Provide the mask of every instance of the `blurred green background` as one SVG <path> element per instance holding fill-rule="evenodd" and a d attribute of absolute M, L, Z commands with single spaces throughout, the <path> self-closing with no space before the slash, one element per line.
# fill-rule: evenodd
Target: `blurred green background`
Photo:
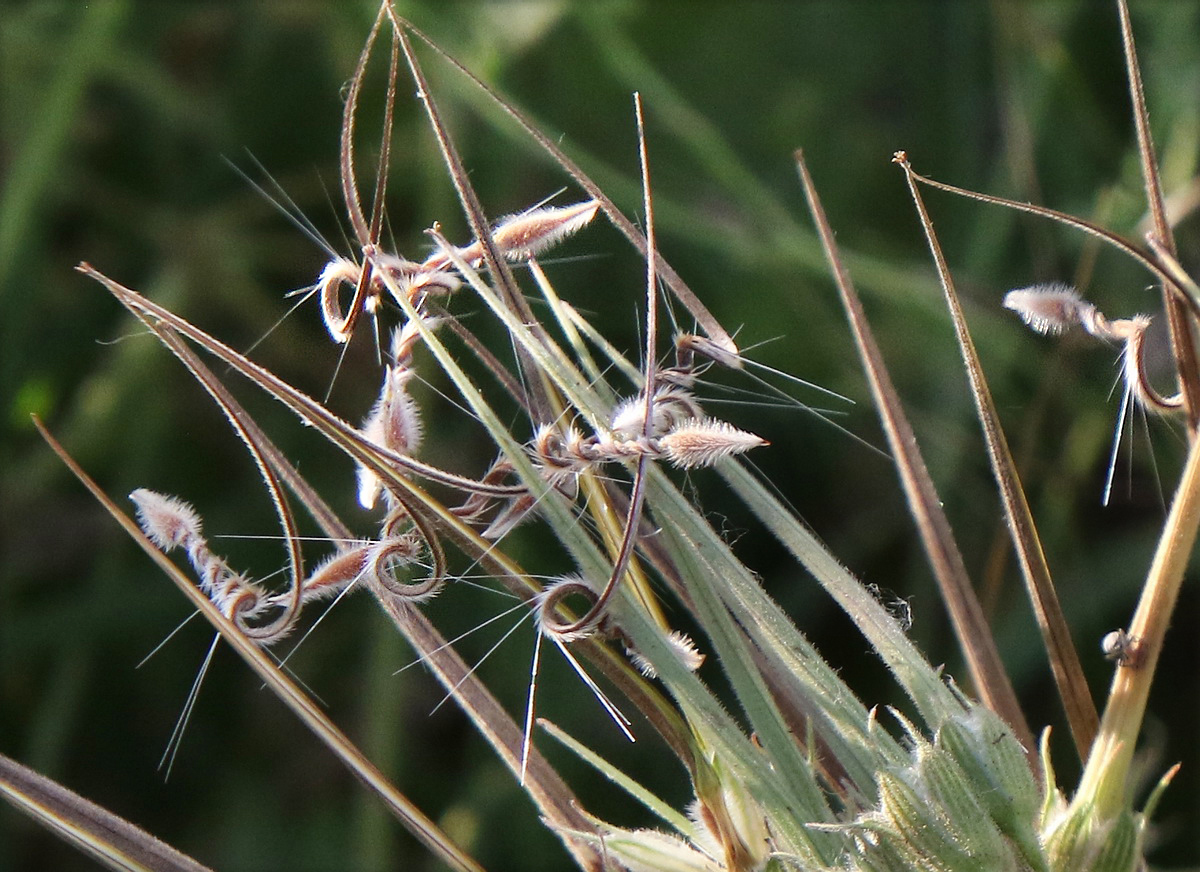
<path fill-rule="evenodd" d="M 189 612 L 184 601 L 49 454 L 28 423 L 36 412 L 113 496 L 147 486 L 194 501 L 210 534 L 273 535 L 272 512 L 242 447 L 178 364 L 72 266 L 83 259 L 245 349 L 286 312 L 285 291 L 311 283 L 327 258 L 228 165 L 265 182 L 259 163 L 340 251 L 349 251 L 336 190 L 340 96 L 375 11 L 372 3 L 168 4 L 159 2 L 5 3 L 0 19 L 0 748 L 220 870 L 434 868 L 430 860 L 225 649 L 217 652 L 169 781 L 155 768 L 212 634 L 194 621 L 139 670 L 136 666 Z M 1054 725 L 1056 762 L 1068 785 L 1077 766 L 1011 560 L 955 346 L 893 150 L 907 148 L 917 171 L 972 188 L 1045 203 L 1135 235 L 1144 211 L 1113 6 L 1107 2 L 947 3 L 403 3 L 402 10 L 472 69 L 528 110 L 632 215 L 641 210 L 630 91 L 644 96 L 661 249 L 681 274 L 759 360 L 864 401 L 868 393 L 803 205 L 790 155 L 802 146 L 848 258 L 1034 726 Z M 1072 232 L 986 205 L 927 195 L 1024 475 L 1059 591 L 1098 696 L 1108 685 L 1098 639 L 1127 620 L 1159 526 L 1184 448 L 1178 427 L 1160 420 L 1135 428 L 1132 454 L 1121 455 L 1112 505 L 1099 505 L 1116 410 L 1114 352 L 1077 339 L 1034 337 L 999 306 L 1004 290 L 1044 280 L 1076 281 L 1113 318 L 1157 307 L 1147 275 Z M 391 675 L 412 656 L 371 603 L 361 596 L 339 605 L 290 663 L 335 718 L 401 787 L 491 869 L 559 869 L 566 859 L 511 779 L 464 721 L 419 668 Z M 889 465 L 863 446 L 797 410 L 711 405 L 712 410 L 772 440 L 753 459 L 854 572 L 913 609 L 913 632 L 934 662 L 964 673 Z M 1196 589 L 1184 589 L 1144 738 L 1148 777 L 1184 761 L 1155 824 L 1153 861 L 1169 868 L 1200 862 L 1194 834 L 1200 826 Z M 1137 0 L 1133 12 L 1167 192 L 1193 187 L 1200 155 L 1200 5 Z M 693 483 L 740 552 L 868 703 L 902 703 L 862 641 L 805 576 L 700 472 Z M 570 182 L 426 50 L 422 55 L 485 208 L 494 215 L 520 210 Z M 636 350 L 642 267 L 618 235 L 599 223 L 565 246 L 549 269 L 559 291 L 623 347 Z M 398 249 L 416 256 L 433 221 L 464 242 L 465 226 L 407 79 L 401 87 L 387 214 Z M 561 663 L 547 664 L 541 712 L 618 760 L 680 805 L 688 799 L 682 773 L 648 732 L 630 748 Z M 310 304 L 269 334 L 254 356 L 306 391 L 323 395 L 339 362 Z M 241 391 L 271 433 L 346 516 L 371 525 L 355 508 L 350 466 L 267 401 Z M 0 809 L 0 870 L 94 868 L 8 807 Z M 462 417 L 429 397 L 427 458 L 478 475 L 490 458 Z M 522 708 L 532 639 L 526 628 L 483 665 L 483 676 L 514 712 Z M 357 421 L 378 386 L 369 342 L 358 342 L 344 361 L 330 404 Z M 649 823 L 545 738 L 539 740 L 594 811 L 624 826 Z M 497 598 L 454 589 L 430 606 L 449 634 L 497 612 Z M 234 564 L 263 577 L 283 563 L 277 542 L 214 538 Z M 363 175 L 368 176 L 384 76 L 381 62 L 363 99 Z M 872 410 L 862 401 L 836 420 L 871 443 L 883 444 Z M 1197 221 L 1178 228 L 1184 265 L 1198 264 Z M 480 657 L 499 633 L 465 644 Z"/>

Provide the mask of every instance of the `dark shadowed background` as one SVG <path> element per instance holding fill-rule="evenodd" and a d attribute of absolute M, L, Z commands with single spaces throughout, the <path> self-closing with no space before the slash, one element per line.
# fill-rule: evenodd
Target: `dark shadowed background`
<path fill-rule="evenodd" d="M 85 259 L 241 349 L 263 336 L 291 305 L 284 293 L 312 282 L 327 259 L 230 166 L 265 184 L 264 169 L 340 251 L 349 252 L 336 182 L 341 96 L 374 13 L 374 3 L 207 4 L 142 2 L 6 3 L 0 23 L 0 748 L 220 870 L 430 869 L 435 865 L 227 650 L 218 650 L 168 781 L 156 767 L 212 634 L 195 620 L 140 669 L 135 666 L 190 612 L 186 603 L 48 452 L 28 422 L 36 412 L 116 499 L 142 485 L 194 502 L 219 550 L 260 577 L 283 565 L 279 543 L 218 536 L 275 534 L 270 506 L 242 447 L 175 360 L 72 266 Z M 917 170 L 962 186 L 1044 203 L 1136 236 L 1145 209 L 1111 3 L 402 3 L 403 11 L 479 75 L 525 108 L 632 215 L 640 211 L 631 91 L 644 96 L 661 250 L 757 359 L 860 401 L 852 407 L 792 388 L 801 400 L 838 409 L 838 425 L 882 445 L 862 375 L 802 201 L 791 154 L 803 146 L 1034 726 L 1053 725 L 1055 762 L 1068 785 L 1078 768 L 1008 549 L 952 333 L 893 151 L 906 148 Z M 1132 453 L 1121 454 L 1112 505 L 1099 505 L 1116 413 L 1114 351 L 1080 340 L 1035 337 L 999 306 L 1004 290 L 1046 280 L 1078 281 L 1110 317 L 1157 308 L 1147 275 L 1076 233 L 1000 209 L 929 192 L 928 198 L 1033 503 L 1062 599 L 1098 697 L 1111 675 L 1097 642 L 1129 617 L 1184 450 L 1178 425 L 1156 420 L 1133 428 Z M 413 799 L 491 869 L 561 869 L 566 859 L 510 776 L 464 721 L 420 668 L 392 676 L 412 655 L 365 596 L 341 603 L 289 663 L 337 721 Z M 912 610 L 913 633 L 934 662 L 964 673 L 889 463 L 849 437 L 797 410 L 713 404 L 722 415 L 771 439 L 753 459 L 854 572 Z M 1195 584 L 1188 583 L 1174 623 L 1145 731 L 1147 777 L 1185 762 L 1158 815 L 1156 861 L 1165 866 L 1199 862 L 1200 780 Z M 1133 13 L 1168 194 L 1194 189 L 1200 146 L 1200 5 L 1138 1 Z M 489 214 L 515 212 L 571 183 L 429 51 L 422 51 L 436 94 Z M 818 589 L 703 472 L 694 485 L 746 560 L 869 704 L 899 701 L 873 656 Z M 593 318 L 619 347 L 637 349 L 643 268 L 620 237 L 600 221 L 561 248 L 548 267 L 559 293 Z M 407 78 L 401 86 L 388 201 L 389 230 L 399 251 L 420 255 L 434 220 L 460 242 L 466 227 Z M 547 664 L 541 710 L 682 805 L 688 797 L 683 773 L 649 735 L 631 749 L 561 663 Z M 256 348 L 253 356 L 306 391 L 322 396 L 339 362 L 311 303 L 291 315 Z M 355 508 L 350 466 L 269 402 L 241 391 L 279 443 L 347 516 L 371 525 Z M 7 807 L 0 809 L 0 870 L 87 869 L 93 865 Z M 478 475 L 490 457 L 459 414 L 429 399 L 427 460 Z M 489 684 L 514 712 L 522 708 L 533 638 L 524 628 L 481 667 Z M 343 362 L 329 404 L 357 421 L 378 389 L 370 344 L 359 340 Z M 539 741 L 597 813 L 625 826 L 643 824 L 624 799 L 543 738 Z M 430 606 L 449 636 L 499 609 L 489 595 L 452 591 Z M 382 62 L 363 98 L 361 170 L 368 179 L 382 99 Z M 1178 228 L 1184 265 L 1198 265 L 1197 221 Z M 466 642 L 468 657 L 481 657 L 500 632 Z"/>

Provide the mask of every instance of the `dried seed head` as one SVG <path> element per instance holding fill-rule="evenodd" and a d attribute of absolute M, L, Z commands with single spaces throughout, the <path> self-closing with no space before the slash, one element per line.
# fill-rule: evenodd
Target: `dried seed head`
<path fill-rule="evenodd" d="M 189 562 L 197 574 L 199 587 L 226 617 L 237 617 L 240 622 L 257 614 L 270 604 L 265 591 L 245 576 L 235 572 L 219 557 L 211 551 L 201 532 L 201 520 L 192 507 L 181 500 L 145 489 L 137 489 L 129 495 L 136 506 L 139 523 L 148 537 L 166 554 L 177 547 L 186 550 Z"/>
<path fill-rule="evenodd" d="M 675 337 L 676 354 L 681 366 L 689 370 L 693 368 L 695 355 L 699 354 L 729 369 L 739 370 L 744 368 L 744 362 L 740 355 L 706 337 L 694 334 L 680 334 Z"/>
<path fill-rule="evenodd" d="M 769 443 L 755 434 L 745 431 L 719 420 L 694 418 L 684 422 L 659 440 L 659 445 L 672 464 L 685 469 L 711 466 L 723 458 L 743 453 Z"/>
<path fill-rule="evenodd" d="M 399 304 L 401 295 L 408 303 L 420 307 L 422 299 L 431 294 L 449 294 L 461 288 L 462 282 L 456 275 L 447 271 L 448 261 L 436 263 L 429 269 L 422 268 L 410 273 L 388 274 L 384 284 Z"/>
<path fill-rule="evenodd" d="M 372 545 L 368 557 L 368 569 L 384 588 L 411 603 L 425 602 L 438 594 L 446 581 L 444 576 L 434 574 L 420 580 L 411 582 L 400 578 L 401 573 L 406 574 L 418 561 L 425 548 L 424 540 L 418 535 L 410 532 L 382 540 Z"/>
<path fill-rule="evenodd" d="M 1045 284 L 1009 291 L 1005 296 L 1003 306 L 1014 311 L 1032 328 L 1039 333 L 1057 336 L 1076 324 L 1088 328 L 1095 318 L 1095 307 L 1081 298 L 1075 289 L 1064 284 Z"/>
<path fill-rule="evenodd" d="M 393 330 L 390 348 L 392 363 L 396 366 L 408 368 L 412 366 L 412 357 L 413 349 L 422 336 L 416 322 L 409 321 Z M 424 321 L 426 327 L 435 328 L 439 320 L 427 317 Z"/>
<path fill-rule="evenodd" d="M 596 201 L 588 201 L 564 207 L 543 207 L 500 219 L 493 231 L 493 241 L 509 260 L 525 260 L 537 255 L 577 232 L 593 220 L 598 207 Z"/>
<path fill-rule="evenodd" d="M 1125 319 L 1117 319 L 1108 323 L 1110 337 L 1123 341 L 1141 341 L 1144 337 L 1152 322 L 1152 317 L 1144 314 L 1137 314 Z"/>
<path fill-rule="evenodd" d="M 581 432 L 574 426 L 568 426 L 564 432 L 557 424 L 545 424 L 538 429 L 531 443 L 533 457 L 547 481 L 556 484 L 571 477 L 587 468 L 594 460 L 587 441 Z"/>
<path fill-rule="evenodd" d="M 241 629 L 248 631 L 252 630 L 246 623 L 275 605 L 271 598 L 259 584 L 240 574 L 228 574 L 216 579 L 215 583 L 206 587 L 202 579 L 201 585 L 213 603 L 225 616 L 235 620 Z M 269 638 L 255 639 L 258 643 L 263 644 L 280 639 L 291 627 L 287 626 L 280 629 Z"/>
<path fill-rule="evenodd" d="M 650 437 L 656 437 L 667 433 L 684 421 L 703 418 L 702 411 L 688 390 L 680 384 L 668 383 L 655 388 Z M 609 428 L 618 436 L 629 439 L 636 439 L 644 436 L 645 406 L 644 395 L 624 401 L 617 406 L 612 415 Z"/>
<path fill-rule="evenodd" d="M 412 370 L 402 366 L 389 366 L 387 370 L 377 405 L 371 416 L 373 420 L 367 427 L 369 437 L 383 447 L 395 452 L 408 455 L 415 454 L 420 446 L 422 435 L 422 426 L 417 405 L 408 392 L 406 386 L 413 374 Z"/>
<path fill-rule="evenodd" d="M 364 251 L 373 271 L 361 305 L 361 312 L 374 313 L 378 309 L 385 286 L 393 296 L 415 305 L 428 293 L 451 293 L 461 287 L 461 279 L 446 270 L 446 262 L 419 264 L 394 255 L 381 252 L 374 246 L 368 246 Z M 323 320 L 332 339 L 339 344 L 349 341 L 357 316 L 362 313 L 350 309 L 343 311 L 341 297 L 344 285 L 357 292 L 363 267 L 348 258 L 337 258 L 327 263 L 314 285 L 319 297 Z M 352 299 L 350 307 L 357 305 Z"/>
<path fill-rule="evenodd" d="M 189 548 L 191 543 L 202 539 L 201 519 L 192 507 L 182 500 L 145 489 L 137 489 L 130 494 L 130 499 L 135 503 L 139 525 L 150 539 L 165 553 L 177 547 Z"/>
<path fill-rule="evenodd" d="M 1123 377 L 1128 391 L 1142 408 L 1156 414 L 1167 414 L 1180 411 L 1185 405 L 1182 392 L 1166 397 L 1154 387 L 1149 378 L 1146 356 L 1148 349 L 1147 336 L 1152 320 L 1148 315 L 1136 315 L 1126 319 L 1113 320 L 1109 325 L 1111 337 L 1123 341 L 1122 364 Z"/>
<path fill-rule="evenodd" d="M 527 260 L 538 255 L 584 227 L 594 218 L 598 205 L 594 200 L 563 207 L 541 207 L 499 219 L 492 231 L 492 240 L 501 255 L 511 261 Z M 484 261 L 482 244 L 477 240 L 465 247 L 456 249 L 457 256 L 472 267 L 479 267 Z M 423 265 L 432 270 L 446 270 L 451 260 L 443 251 L 432 255 Z"/>
<path fill-rule="evenodd" d="M 301 586 L 301 596 L 304 603 L 325 599 L 336 595 L 360 578 L 365 570 L 371 544 L 360 542 L 341 549 L 331 555 L 319 564 L 303 582 Z"/>

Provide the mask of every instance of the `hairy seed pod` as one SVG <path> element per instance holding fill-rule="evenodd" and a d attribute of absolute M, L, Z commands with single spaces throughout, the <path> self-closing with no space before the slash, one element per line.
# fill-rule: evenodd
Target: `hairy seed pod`
<path fill-rule="evenodd" d="M 203 539 L 201 519 L 191 505 L 175 497 L 165 495 L 146 489 L 137 489 L 129 495 L 135 505 L 139 524 L 148 537 L 165 553 L 177 547 L 188 548 L 191 542 Z"/>
<path fill-rule="evenodd" d="M 1036 332 L 1057 336 L 1073 326 L 1084 326 L 1095 311 L 1095 307 L 1081 298 L 1077 290 L 1067 285 L 1058 283 L 1032 286 L 1010 291 L 1004 296 L 1003 306 L 1014 311 Z"/>
<path fill-rule="evenodd" d="M 493 238 L 497 246 L 510 260 L 526 260 L 537 255 L 577 232 L 592 221 L 599 205 L 593 200 L 563 207 L 543 207 L 500 219 L 493 231 Z"/>
<path fill-rule="evenodd" d="M 711 466 L 723 458 L 744 453 L 752 449 L 768 444 L 766 440 L 752 433 L 735 427 L 725 422 L 711 419 L 688 419 L 659 440 L 659 445 L 670 462 L 676 466 L 686 469 Z"/>
<path fill-rule="evenodd" d="M 197 574 L 199 587 L 213 602 L 228 602 L 230 590 L 246 583 L 246 579 L 232 570 L 211 551 L 202 533 L 200 518 L 191 506 L 182 500 L 145 489 L 137 489 L 129 495 L 136 506 L 140 525 L 165 554 L 177 547 L 186 551 L 190 563 Z"/>
<path fill-rule="evenodd" d="M 392 452 L 408 455 L 414 454 L 421 444 L 422 429 L 418 408 L 405 387 L 413 372 L 406 366 L 387 366 L 379 398 L 362 425 L 361 432 L 365 439 Z M 368 509 L 373 508 L 381 490 L 381 482 L 373 470 L 360 465 L 358 469 L 358 497 L 360 505 Z"/>
<path fill-rule="evenodd" d="M 702 411 L 687 388 L 679 384 L 661 384 L 656 388 L 653 401 L 650 434 L 651 438 L 663 435 L 684 421 L 703 417 Z M 614 410 L 610 423 L 610 429 L 619 436 L 628 439 L 643 437 L 645 428 L 645 399 L 643 395 L 638 397 L 625 400 Z"/>
<path fill-rule="evenodd" d="M 563 207 L 541 207 L 501 218 L 492 230 L 492 240 L 502 256 L 511 261 L 529 260 L 580 230 L 594 218 L 599 206 L 594 200 Z M 483 246 L 478 240 L 456 252 L 461 259 L 475 268 L 483 263 Z M 444 254 L 433 255 L 425 264 L 442 268 L 449 262 Z"/>

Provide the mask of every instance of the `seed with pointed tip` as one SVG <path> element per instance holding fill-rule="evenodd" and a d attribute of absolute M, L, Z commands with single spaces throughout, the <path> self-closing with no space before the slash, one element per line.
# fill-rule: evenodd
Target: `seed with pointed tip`
<path fill-rule="evenodd" d="M 1040 333 L 1057 336 L 1073 326 L 1084 324 L 1094 310 L 1094 306 L 1081 298 L 1075 289 L 1064 284 L 1045 284 L 1008 291 L 1002 303 L 1005 307 L 1016 312 L 1031 328 Z"/>
<path fill-rule="evenodd" d="M 715 419 L 692 419 L 684 422 L 658 441 L 667 458 L 675 465 L 684 469 L 711 466 L 723 458 L 744 453 L 752 449 L 768 444 L 766 440 L 752 433 Z"/>

